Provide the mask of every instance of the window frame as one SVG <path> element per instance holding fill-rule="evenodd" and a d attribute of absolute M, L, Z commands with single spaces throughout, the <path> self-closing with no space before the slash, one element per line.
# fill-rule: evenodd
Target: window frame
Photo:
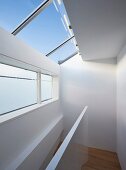
<path fill-rule="evenodd" d="M 52 80 L 50 81 L 51 83 L 51 98 L 45 99 L 43 101 L 42 97 L 42 93 L 41 94 L 41 102 L 47 101 L 53 99 L 53 76 L 49 75 L 50 74 L 45 74 L 41 73 L 41 83 L 42 85 L 42 75 L 46 75 L 51 77 Z M 42 87 L 40 84 L 41 91 L 42 92 L 42 88 L 41 87 Z"/>
<path fill-rule="evenodd" d="M 0 113 L 0 116 L 5 115 L 12 112 L 17 111 L 21 109 L 28 108 L 26 107 L 32 106 L 38 103 L 36 102 L 34 103 L 32 103 L 28 105 L 23 105 L 25 106 L 14 109 L 11 110 L 3 113 Z M 29 78 L 18 77 L 16 76 L 17 77 L 13 76 L 1 76 L 0 74 L 0 77 L 7 78 L 17 79 L 26 80 L 35 80 L 35 79 Z M 32 70 L 27 69 L 16 66 L 14 66 L 9 64 L 1 63 L 0 61 L 0 64 L 3 64 L 4 65 L 13 67 L 28 71 L 30 71 L 36 73 L 36 81 L 37 81 L 37 72 Z"/>
<path fill-rule="evenodd" d="M 17 68 L 24 69 L 22 70 L 30 71 L 36 73 L 36 84 L 37 82 L 36 91 L 36 101 L 38 101 L 29 105 L 24 106 L 19 108 L 8 111 L 4 113 L 2 113 L 1 112 L 0 117 L 5 115 L 9 115 L 7 114 L 12 113 L 16 111 L 20 111 L 20 110 L 34 106 L 38 104 L 40 105 L 47 101 L 51 102 L 51 101 L 55 100 L 54 101 L 58 99 L 58 96 L 55 98 L 53 94 L 53 75 L 47 74 L 40 72 L 34 71 L 29 69 L 21 68 L 23 67 L 14 66 L 9 64 L 1 63 L 0 61 L 0 64 L 3 64 L 7 66 L 11 66 Z M 41 82 L 42 82 L 41 78 L 41 74 L 51 76 L 52 78 L 52 97 L 48 99 L 44 100 L 42 100 L 41 91 Z M 24 80 L 28 78 L 13 77 L 9 76 L 0 76 L 1 77 L 13 78 L 18 79 L 24 79 Z"/>

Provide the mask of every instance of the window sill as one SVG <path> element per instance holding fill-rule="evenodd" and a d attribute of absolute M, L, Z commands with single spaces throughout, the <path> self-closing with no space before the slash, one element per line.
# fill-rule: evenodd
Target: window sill
<path fill-rule="evenodd" d="M 53 98 L 55 99 L 49 99 L 51 100 L 44 101 L 40 104 L 36 104 L 25 108 L 23 108 L 19 110 L 8 113 L 4 115 L 1 115 L 0 118 L 0 125 L 10 120 L 15 119 L 21 116 L 23 116 L 23 115 L 28 113 L 39 108 L 54 102 L 58 100 L 58 98 Z"/>

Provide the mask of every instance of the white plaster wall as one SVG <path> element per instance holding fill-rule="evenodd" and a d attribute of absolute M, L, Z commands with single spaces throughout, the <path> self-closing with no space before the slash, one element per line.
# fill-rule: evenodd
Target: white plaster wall
<path fill-rule="evenodd" d="M 63 121 L 58 118 L 62 117 L 59 101 L 58 99 L 51 103 L 51 102 L 46 105 L 35 109 L 27 113 L 14 118 L 3 123 L 4 116 L 0 117 L 0 132 L 0 170 L 8 169 L 9 170 L 13 170 L 17 168 L 25 170 L 31 169 L 35 170 L 39 169 L 44 160 L 48 154 L 59 137 L 63 129 L 62 122 Z M 0 62 L 24 68 L 42 72 L 43 73 L 47 73 L 53 75 L 57 78 L 60 73 L 60 66 L 49 59 L 26 44 L 16 38 L 16 37 L 0 28 Z M 54 123 L 55 125 L 51 132 L 50 133 L 49 137 L 46 132 Z M 26 156 L 28 158 L 24 160 L 24 156 L 28 153 L 30 154 Z M 39 140 L 45 135 L 44 141 Z M 31 148 L 34 148 L 33 152 Z M 9 118 L 9 113 L 8 116 Z M 23 160 L 23 165 L 22 163 Z"/>
<path fill-rule="evenodd" d="M 65 127 L 64 137 L 73 124 L 85 105 L 88 105 L 88 126 L 89 124 L 88 131 L 88 136 L 89 134 L 88 143 L 89 146 L 108 150 L 112 151 L 116 151 L 116 59 L 99 60 L 93 61 L 83 61 L 79 55 L 76 55 L 68 61 L 61 65 L 61 77 L 60 88 L 62 109 L 64 116 L 64 129 Z"/>
<path fill-rule="evenodd" d="M 122 50 L 117 58 L 118 63 L 117 68 L 117 151 L 119 159 L 121 164 L 122 170 L 126 170 L 126 45 L 123 50 Z"/>
<path fill-rule="evenodd" d="M 20 155 L 25 155 L 25 149 L 28 153 L 29 151 L 29 147 L 31 144 L 31 147 L 40 140 L 40 136 L 42 136 L 42 134 L 55 120 L 61 116 L 61 111 L 59 105 L 59 100 L 54 102 L 46 105 L 19 117 L 8 121 L 4 123 L 0 124 L 0 169 L 3 170 L 7 168 L 9 170 L 14 170 L 16 166 L 22 164 L 21 160 L 25 159 Z M 58 129 L 57 131 L 57 128 L 51 132 L 50 131 L 50 136 L 46 139 L 40 142 L 38 146 L 36 146 L 35 151 L 31 153 L 30 154 L 23 164 L 24 167 L 30 167 L 32 169 L 39 169 L 39 168 L 50 151 L 52 147 L 59 137 L 63 129 L 62 123 L 61 122 L 57 125 Z M 35 163 L 33 167 L 33 157 Z M 25 170 L 27 170 L 27 168 L 22 169 Z"/>

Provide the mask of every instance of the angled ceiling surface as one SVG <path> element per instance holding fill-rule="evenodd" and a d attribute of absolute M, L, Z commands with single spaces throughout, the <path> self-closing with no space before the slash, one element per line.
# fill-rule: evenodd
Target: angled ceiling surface
<path fill-rule="evenodd" d="M 106 58 L 111 58 L 116 57 L 123 46 L 125 45 L 126 41 L 126 0 L 64 0 L 64 3 L 71 23 L 74 33 L 82 55 L 83 59 L 88 60 Z"/>

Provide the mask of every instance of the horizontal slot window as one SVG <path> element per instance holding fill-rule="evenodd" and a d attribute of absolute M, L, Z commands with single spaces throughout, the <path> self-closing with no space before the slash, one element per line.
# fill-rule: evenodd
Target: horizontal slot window
<path fill-rule="evenodd" d="M 37 75 L 36 72 L 31 71 L 15 67 L 3 64 L 0 64 L 0 76 L 13 77 L 17 78 L 32 79 L 36 80 L 37 79 Z"/>
<path fill-rule="evenodd" d="M 37 78 L 37 73 L 30 71 L 2 64 L 0 64 L 0 107 L 0 115 L 16 110 L 33 104 L 37 103 L 37 81 L 36 76 Z"/>

